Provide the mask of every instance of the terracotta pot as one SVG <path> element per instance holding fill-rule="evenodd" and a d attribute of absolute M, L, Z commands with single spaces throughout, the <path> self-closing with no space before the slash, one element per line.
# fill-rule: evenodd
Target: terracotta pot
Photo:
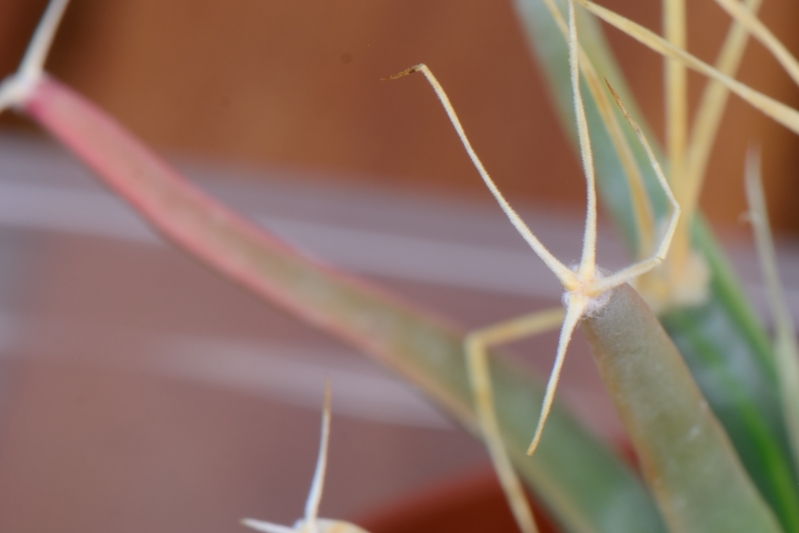
<path fill-rule="evenodd" d="M 477 473 L 462 477 L 431 487 L 357 521 L 363 527 L 371 533 L 446 533 L 519 533 L 495 475 L 490 469 Z M 557 529 L 541 508 L 533 502 L 533 506 L 540 533 L 557 533 Z"/>

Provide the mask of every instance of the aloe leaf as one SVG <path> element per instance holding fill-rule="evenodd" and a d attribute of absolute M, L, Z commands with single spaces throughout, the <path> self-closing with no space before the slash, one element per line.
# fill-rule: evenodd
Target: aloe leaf
<path fill-rule="evenodd" d="M 20 110 L 45 128 L 95 171 L 104 183 L 129 202 L 163 236 L 215 271 L 315 326 L 356 347 L 411 381 L 470 432 L 479 435 L 463 353 L 464 331 L 424 310 L 412 307 L 393 295 L 310 260 L 241 218 L 187 182 L 104 112 L 56 81 L 43 76 Z M 551 412 L 546 434 L 534 459 L 526 456 L 525 452 L 543 395 L 539 379 L 494 354 L 492 368 L 498 416 L 511 455 L 522 476 L 566 530 L 574 533 L 664 532 L 664 526 L 653 501 L 635 473 L 558 406 Z"/>
<path fill-rule="evenodd" d="M 723 253 L 701 217 L 696 216 L 692 226 L 693 246 L 704 254 L 711 272 L 711 287 L 708 301 L 699 307 L 673 311 L 660 318 L 680 351 L 712 408 L 725 428 L 749 473 L 788 531 L 799 532 L 799 497 L 796 474 L 791 465 L 787 438 L 778 396 L 774 359 L 767 337 L 741 290 L 742 285 L 734 275 Z M 521 22 L 541 69 L 547 78 L 552 96 L 564 127 L 576 144 L 568 74 L 568 47 L 542 0 L 514 0 Z M 594 102 L 586 91 L 585 103 L 594 151 L 599 191 L 607 210 L 634 254 L 638 240 L 633 209 L 623 170 Z M 581 42 L 599 73 L 608 79 L 639 124 L 644 124 L 599 26 L 591 15 L 580 9 L 579 16 Z M 634 150 L 651 198 L 658 213 L 663 214 L 667 208 L 640 145 L 631 139 L 630 145 Z M 565 0 L 556 0 L 565 14 Z"/>
<path fill-rule="evenodd" d="M 648 306 L 630 286 L 624 285 L 614 290 L 605 306 L 595 314 L 583 320 L 581 326 L 591 347 L 604 382 L 624 423 L 635 449 L 645 476 L 671 532 L 727 533 L 733 531 L 756 531 L 760 533 L 776 533 L 782 530 L 773 512 L 749 478 L 727 435 L 706 402 L 678 351 Z"/>

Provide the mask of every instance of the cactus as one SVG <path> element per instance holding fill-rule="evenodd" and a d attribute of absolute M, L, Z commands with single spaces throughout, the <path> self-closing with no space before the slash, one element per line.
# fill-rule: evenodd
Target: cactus
<path fill-rule="evenodd" d="M 799 113 L 734 80 L 733 75 L 749 33 L 761 40 L 794 76 L 799 70 L 795 61 L 755 16 L 759 1 L 715 0 L 735 18 L 717 66 L 713 68 L 684 51 L 684 0 L 665 0 L 666 30 L 663 38 L 588 0 L 515 0 L 519 15 L 548 77 L 565 125 L 576 128 L 589 186 L 588 217 L 582 265 L 574 272 L 554 259 L 520 223 L 517 227 L 563 282 L 569 302 L 557 360 L 562 361 L 572 329 L 582 327 L 641 463 L 644 482 L 613 451 L 586 432 L 554 399 L 554 383 L 545 392 L 530 371 L 497 357 L 487 340 L 507 338 L 493 330 L 486 336 L 472 334 L 377 287 L 309 259 L 253 225 L 189 183 L 103 111 L 43 72 L 46 55 L 67 0 L 52 0 L 18 72 L 0 85 L 0 109 L 10 107 L 36 122 L 66 146 L 168 240 L 235 283 L 354 346 L 411 381 L 475 436 L 486 439 L 522 529 L 535 532 L 535 523 L 525 511 L 516 476 L 526 483 L 566 532 L 799 531 L 799 495 L 796 472 L 799 461 L 799 380 L 795 336 L 780 293 L 755 163 L 748 171 L 748 188 L 778 329 L 773 348 L 697 209 L 701 179 L 727 91 L 737 94 L 771 117 L 799 133 Z M 667 57 L 667 157 L 646 142 L 647 133 L 591 12 Z M 602 278 L 593 263 L 594 173 L 600 195 L 629 242 L 633 256 L 645 266 Z M 688 132 L 685 99 L 685 66 L 711 77 L 694 126 Z M 485 172 L 441 90 L 439 94 L 478 170 L 514 223 L 511 209 Z M 668 203 L 674 206 L 671 222 L 665 225 Z M 559 313 L 547 315 L 545 323 L 558 323 Z M 315 529 L 314 514 L 301 529 Z M 539 329 L 529 321 L 511 326 Z M 644 301 L 625 282 L 633 280 Z M 531 437 L 535 455 L 526 454 Z"/>

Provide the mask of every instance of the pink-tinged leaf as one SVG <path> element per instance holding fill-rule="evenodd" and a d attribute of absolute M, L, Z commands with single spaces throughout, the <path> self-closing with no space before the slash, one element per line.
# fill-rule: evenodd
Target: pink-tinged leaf
<path fill-rule="evenodd" d="M 203 263 L 271 303 L 277 304 L 309 323 L 332 334 L 399 372 L 422 390 L 472 433 L 479 433 L 466 371 L 462 329 L 427 311 L 413 307 L 400 298 L 305 257 L 197 189 L 99 108 L 53 79 L 45 76 L 39 79 L 19 109 L 55 136 L 98 174 L 99 179 L 125 199 L 166 238 Z M 652 500 L 635 475 L 556 404 L 550 415 L 545 436 L 535 457 L 529 460 L 525 453 L 543 396 L 540 381 L 523 369 L 495 357 L 491 367 L 498 417 L 509 452 L 523 479 L 533 487 L 567 531 L 631 533 L 640 531 L 663 532 L 663 527 Z M 624 516 L 623 524 L 615 517 Z"/>

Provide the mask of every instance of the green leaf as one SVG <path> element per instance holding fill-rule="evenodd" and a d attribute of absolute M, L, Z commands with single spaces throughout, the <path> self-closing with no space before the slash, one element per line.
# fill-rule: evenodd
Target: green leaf
<path fill-rule="evenodd" d="M 604 382 L 608 389 L 634 446 L 645 476 L 671 532 L 728 533 L 734 531 L 777 533 L 782 530 L 773 512 L 750 480 L 727 436 L 702 395 L 678 351 L 648 306 L 630 286 L 624 285 L 614 290 L 608 302 L 595 314 L 583 320 L 581 326 L 591 347 Z"/>
<path fill-rule="evenodd" d="M 773 354 L 762 327 L 741 291 L 741 284 L 732 273 L 727 261 L 701 217 L 697 216 L 693 225 L 693 245 L 705 255 L 711 271 L 710 301 L 697 308 L 674 311 L 662 317 L 663 323 L 675 342 L 716 414 L 729 434 L 747 470 L 788 531 L 799 532 L 799 497 L 796 474 L 789 459 L 788 444 L 778 397 Z M 514 0 L 521 22 L 539 64 L 549 83 L 550 91 L 565 128 L 575 140 L 568 73 L 568 48 L 542 0 Z M 604 204 L 631 250 L 636 253 L 637 232 L 629 192 L 622 167 L 592 99 L 586 90 L 585 102 L 594 151 L 598 185 Z M 644 123 L 599 26 L 591 15 L 578 9 L 581 42 L 599 73 L 608 79 L 636 120 L 643 127 Z M 641 147 L 628 132 L 649 192 L 658 213 L 665 213 L 665 203 Z M 565 13 L 565 1 L 557 0 L 561 13 Z"/>
<path fill-rule="evenodd" d="M 793 317 L 786 301 L 785 294 L 778 271 L 776 252 L 770 225 L 760 172 L 760 159 L 758 151 L 753 151 L 747 155 L 745 183 L 749 208 L 749 218 L 755 238 L 755 242 L 767 291 L 770 311 L 774 322 L 774 348 L 776 355 L 781 403 L 793 455 L 794 465 L 799 465 L 799 351 Z"/>

